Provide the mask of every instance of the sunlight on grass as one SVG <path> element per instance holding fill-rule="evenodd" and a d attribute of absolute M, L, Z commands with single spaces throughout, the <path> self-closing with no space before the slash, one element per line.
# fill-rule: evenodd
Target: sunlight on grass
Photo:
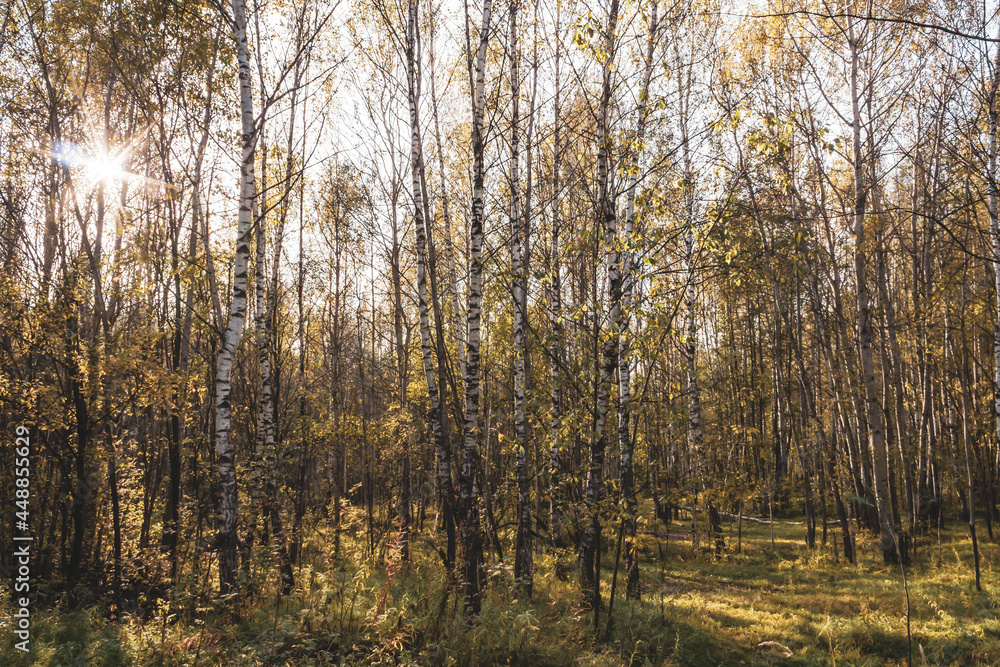
<path fill-rule="evenodd" d="M 727 539 L 730 551 L 718 559 L 694 553 L 689 540 L 660 545 L 666 555 L 660 560 L 653 535 L 646 536 L 642 570 L 642 600 L 623 600 L 620 573 L 609 642 L 605 642 L 607 606 L 602 610 L 599 642 L 593 627 L 593 614 L 580 610 L 573 554 L 547 552 L 537 556 L 534 600 L 516 600 L 510 567 L 492 567 L 480 622 L 468 626 L 461 618 L 461 606 L 427 540 L 415 540 L 410 567 L 361 566 L 363 545 L 345 534 L 341 559 L 335 559 L 316 542 L 298 576 L 299 587 L 289 598 L 277 599 L 271 562 L 255 563 L 257 597 L 246 605 L 241 622 L 229 624 L 219 602 L 205 606 L 178 588 L 172 603 L 164 601 L 115 625 L 102 609 L 38 612 L 34 618 L 34 646 L 30 661 L 6 645 L 0 655 L 3 664 L 74 665 L 430 665 L 905 665 L 907 660 L 906 609 L 899 570 L 881 565 L 867 544 L 875 536 L 858 536 L 863 561 L 857 567 L 833 556 L 831 532 L 827 546 L 810 553 L 803 545 L 801 526 L 776 525 L 773 551 L 768 526 L 743 526 L 743 553 L 735 553 L 735 539 Z M 921 664 L 921 646 L 928 665 L 1000 665 L 1000 593 L 992 577 L 996 545 L 984 545 L 984 591 L 976 592 L 970 575 L 970 541 L 957 526 L 945 532 L 939 568 L 937 543 L 923 537 L 909 572 L 911 628 L 914 664 Z M 614 552 L 604 552 L 602 589 L 607 601 L 614 569 Z M 686 524 L 671 524 L 672 536 L 687 530 Z"/>

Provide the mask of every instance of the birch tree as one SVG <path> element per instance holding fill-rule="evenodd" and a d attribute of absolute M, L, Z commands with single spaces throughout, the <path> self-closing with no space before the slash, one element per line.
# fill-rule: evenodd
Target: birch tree
<path fill-rule="evenodd" d="M 584 605 L 597 611 L 601 604 L 597 558 L 600 548 L 601 525 L 599 508 L 604 490 L 604 461 L 607 442 L 605 427 L 610 401 L 610 387 L 617 365 L 618 339 L 621 323 L 621 278 L 615 205 L 609 183 L 611 136 L 609 129 L 609 111 L 611 103 L 613 66 L 617 47 L 616 36 L 619 5 L 618 0 L 612 0 L 605 32 L 601 95 L 597 112 L 597 140 L 596 209 L 597 223 L 603 234 L 605 247 L 604 266 L 607 276 L 609 294 L 606 319 L 611 331 L 604 332 L 600 370 L 595 409 L 595 427 L 591 437 L 585 501 L 586 510 L 579 562 L 580 578 Z"/>
<path fill-rule="evenodd" d="M 519 0 L 511 0 L 509 5 L 510 77 L 512 107 L 511 112 L 510 163 L 510 197 L 509 220 L 511 232 L 511 291 L 513 296 L 514 390 L 514 403 L 516 470 L 518 495 L 514 574 L 525 595 L 531 596 L 533 575 L 530 494 L 526 449 L 527 443 L 527 419 L 525 409 L 525 359 L 529 353 L 526 341 L 527 311 L 526 270 L 525 261 L 526 245 L 525 241 L 526 223 L 521 210 L 519 160 L 519 104 L 520 86 L 517 13 Z"/>
<path fill-rule="evenodd" d="M 430 403 L 432 424 L 440 468 L 446 459 L 445 453 L 447 435 L 444 430 L 440 392 L 444 389 L 436 384 L 433 362 L 433 341 L 430 327 L 427 280 L 428 251 L 427 247 L 424 190 L 422 179 L 423 162 L 419 115 L 420 77 L 418 57 L 419 32 L 417 0 L 411 0 L 408 5 L 406 52 L 407 76 L 411 140 L 410 147 L 410 159 L 412 194 L 414 205 L 414 221 L 417 251 L 417 285 L 420 326 L 421 354 Z M 442 480 L 443 469 L 439 469 L 438 478 L 442 503 L 450 502 L 447 489 L 450 485 L 450 470 L 447 481 Z"/>
<path fill-rule="evenodd" d="M 552 340 L 549 353 L 549 368 L 551 385 L 549 418 L 550 442 L 549 467 L 549 533 L 552 546 L 558 548 L 563 546 L 560 501 L 560 448 L 562 424 L 561 399 L 561 368 L 565 361 L 562 321 L 562 300 L 560 227 L 561 223 L 560 203 L 561 199 L 561 154 L 562 146 L 560 108 L 562 88 L 560 78 L 560 64 L 562 48 L 561 3 L 556 3 L 554 74 L 553 139 L 551 177 L 552 187 L 550 216 L 551 220 L 548 278 L 549 318 Z"/>
<path fill-rule="evenodd" d="M 216 363 L 215 393 L 216 397 L 215 436 L 220 482 L 220 514 L 218 523 L 219 573 L 221 590 L 224 595 L 235 594 L 237 566 L 237 539 L 236 529 L 238 505 L 235 451 L 231 436 L 232 406 L 230 401 L 233 354 L 241 339 L 246 318 L 247 300 L 247 277 L 254 203 L 256 198 L 255 163 L 256 129 L 251 86 L 250 58 L 247 37 L 247 24 L 244 0 L 232 0 L 232 26 L 238 65 L 241 135 L 240 189 L 236 249 L 233 262 L 232 285 L 232 298 L 227 326 L 223 332 Z"/>
<path fill-rule="evenodd" d="M 459 527 L 462 551 L 462 579 L 465 596 L 464 609 L 467 616 L 478 616 L 481 606 L 482 537 L 479 518 L 479 497 L 476 479 L 480 463 L 478 444 L 479 437 L 481 308 L 482 304 L 485 166 L 484 151 L 485 77 L 486 59 L 492 16 L 492 0 L 484 0 L 478 48 L 476 54 L 473 94 L 472 148 L 473 158 L 472 212 L 469 229 L 470 254 L 469 261 L 469 290 L 467 310 L 465 394 L 465 406 L 460 484 L 456 516 Z"/>
<path fill-rule="evenodd" d="M 634 446 L 631 429 L 631 368 L 629 326 L 634 286 L 636 281 L 632 252 L 636 230 L 636 192 L 639 186 L 640 164 L 646 132 L 650 83 L 652 76 L 654 51 L 659 27 L 658 18 L 658 0 L 653 0 L 650 11 L 650 20 L 641 90 L 639 94 L 634 144 L 632 151 L 624 221 L 621 261 L 621 307 L 618 358 L 619 405 L 618 441 L 620 452 L 620 471 L 622 495 L 625 503 L 625 514 L 622 519 L 625 549 L 626 597 L 639 599 L 638 553 L 636 543 L 636 523 L 637 503 L 634 479 Z"/>
<path fill-rule="evenodd" d="M 850 80 L 852 139 L 852 164 L 854 189 L 853 224 L 855 244 L 854 253 L 857 317 L 857 341 L 861 359 L 863 380 L 867 398 L 866 402 L 870 444 L 873 460 L 874 488 L 877 504 L 882 552 L 886 563 L 897 562 L 896 538 L 889 501 L 887 449 L 885 439 L 883 412 L 876 382 L 871 344 L 872 332 L 870 305 L 866 273 L 866 254 L 865 245 L 866 229 L 865 218 L 870 185 L 865 180 L 865 160 L 861 141 L 862 121 L 860 107 L 864 93 L 859 86 L 859 50 L 862 44 L 855 30 L 854 18 L 848 18 L 847 31 L 850 54 Z"/>

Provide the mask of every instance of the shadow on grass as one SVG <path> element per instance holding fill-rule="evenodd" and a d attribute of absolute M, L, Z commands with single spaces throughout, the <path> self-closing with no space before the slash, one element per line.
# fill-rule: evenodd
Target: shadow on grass
<path fill-rule="evenodd" d="M 124 643 L 122 631 L 117 625 L 108 623 L 93 613 L 80 610 L 63 613 L 56 611 L 33 615 L 28 653 L 13 648 L 14 641 L 5 642 L 0 650 L 0 664 L 13 666 L 28 665 L 71 667 L 121 667 L 134 664 Z"/>

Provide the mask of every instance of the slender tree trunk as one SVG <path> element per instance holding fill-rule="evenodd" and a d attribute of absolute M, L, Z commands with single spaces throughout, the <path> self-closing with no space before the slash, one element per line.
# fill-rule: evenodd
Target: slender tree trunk
<path fill-rule="evenodd" d="M 549 268 L 549 318 L 552 335 L 552 347 L 550 351 L 551 401 L 549 420 L 550 425 L 549 488 L 549 532 L 552 546 L 558 548 L 563 547 L 560 501 L 561 467 L 560 450 L 562 418 L 561 407 L 561 368 L 565 361 L 565 352 L 563 344 L 561 264 L 560 257 L 561 147 L 560 97 L 561 93 L 560 68 L 562 40 L 561 25 L 561 3 L 556 3 L 555 46 L 555 93 L 554 102 L 552 176 L 551 229 Z"/>
<path fill-rule="evenodd" d="M 622 296 L 618 358 L 619 402 L 618 440 L 620 451 L 620 471 L 622 495 L 625 505 L 623 528 L 625 555 L 626 598 L 637 600 L 640 596 L 639 583 L 638 552 L 636 541 L 636 518 L 638 505 L 635 492 L 634 473 L 634 446 L 631 430 L 631 371 L 629 326 L 635 280 L 632 258 L 633 239 L 636 223 L 635 201 L 640 172 L 640 162 L 646 130 L 649 88 L 652 75 L 653 59 L 658 27 L 658 1 L 654 0 L 652 4 L 644 72 L 637 113 L 637 121 L 627 199 L 621 261 Z"/>
<path fill-rule="evenodd" d="M 882 227 L 881 200 L 876 190 L 875 205 L 879 212 L 875 237 L 876 245 L 876 279 L 879 298 L 883 306 L 884 320 L 883 340 L 888 342 L 888 356 L 890 382 L 895 396 L 895 404 L 894 419 L 896 427 L 895 431 L 898 447 L 903 468 L 902 472 L 907 514 L 907 530 L 912 531 L 915 526 L 917 504 L 913 482 L 913 474 L 910 456 L 910 421 L 905 408 L 905 397 L 902 379 L 902 358 L 897 335 L 897 328 L 894 305 L 892 301 L 888 280 L 888 255 L 884 233 Z"/>
<path fill-rule="evenodd" d="M 397 220 L 393 214 L 391 225 L 392 238 L 391 259 L 391 274 L 393 294 L 393 319 L 397 368 L 397 377 L 400 417 L 401 422 L 409 419 L 410 411 L 407 396 L 407 375 L 406 352 L 403 331 L 403 312 L 400 264 L 400 247 Z M 400 438 L 400 445 L 407 449 L 403 459 L 404 487 L 398 511 L 398 518 L 400 527 L 401 557 L 404 561 L 409 559 L 409 543 L 410 503 L 408 483 L 409 469 L 409 441 L 404 442 Z M 396 435 L 399 439 L 401 429 L 397 429 Z"/>
<path fill-rule="evenodd" d="M 257 440 L 263 465 L 261 471 L 263 478 L 254 482 L 263 485 L 266 506 L 263 513 L 271 526 L 271 536 L 282 582 L 283 595 L 287 595 L 294 586 L 294 576 L 289 557 L 279 504 L 276 453 L 274 410 L 274 376 L 272 372 L 272 354 L 271 350 L 273 314 L 276 310 L 278 274 L 287 204 L 282 205 L 282 213 L 275 231 L 274 254 L 269 294 L 266 287 L 264 259 L 265 253 L 265 235 L 268 204 L 266 196 L 261 196 L 261 211 L 257 231 L 256 302 L 256 321 L 261 382 Z M 262 189 L 266 191 L 266 187 L 263 183 L 266 174 L 262 174 Z M 293 96 L 292 101 L 293 117 L 295 100 Z M 262 162 L 262 172 L 266 167 L 266 162 Z M 288 194 L 286 182 L 285 200 Z"/>
<path fill-rule="evenodd" d="M 989 125 L 987 178 L 988 200 L 988 207 L 992 240 L 995 299 L 997 306 L 997 320 L 994 332 L 994 411 L 998 440 L 998 448 L 1000 448 L 1000 186 L 997 179 L 997 147 L 998 117 L 1000 117 L 1000 105 L 997 98 L 1000 87 L 1000 45 L 997 46 L 989 95 Z"/>
<path fill-rule="evenodd" d="M 483 268 L 484 200 L 484 145 L 483 126 L 485 106 L 485 67 L 492 12 L 492 0 L 485 0 L 476 59 L 473 106 L 472 140 L 473 170 L 472 214 L 470 224 L 469 293 L 467 315 L 467 327 L 465 391 L 465 407 L 460 485 L 456 516 L 459 525 L 462 545 L 462 578 L 465 596 L 464 610 L 467 617 L 478 616 L 481 606 L 480 579 L 483 559 L 478 496 L 476 477 L 480 462 L 478 447 L 480 395 L 480 339 Z"/>
<path fill-rule="evenodd" d="M 445 173 L 444 148 L 441 137 L 434 71 L 435 56 L 434 43 L 436 29 L 431 31 L 430 47 L 431 69 L 431 94 L 435 139 L 437 147 L 438 167 L 441 190 L 442 210 L 445 228 L 445 237 L 449 245 L 448 265 L 452 302 L 452 326 L 457 342 L 459 353 L 461 378 L 465 377 L 466 354 L 465 329 L 461 323 L 460 288 L 456 271 L 456 250 L 453 242 L 452 225 Z M 449 506 L 447 510 L 446 521 L 450 522 L 452 554 L 454 550 L 453 542 L 454 538 L 453 517 Z"/>
<path fill-rule="evenodd" d="M 523 211 L 524 229 L 521 244 L 524 249 L 523 253 L 521 277 L 526 329 L 527 325 L 529 277 L 531 273 L 531 231 L 533 215 L 532 207 L 534 188 L 536 138 L 535 134 L 539 67 L 538 49 L 539 43 L 538 32 L 539 20 L 538 15 L 539 5 L 535 2 L 532 23 L 532 58 L 531 71 L 532 81 L 528 112 L 528 121 L 526 132 L 525 182 Z M 534 505 L 535 516 L 534 520 L 537 526 L 542 514 L 542 502 L 544 494 L 542 470 L 543 466 L 539 443 L 539 438 L 535 437 L 532 427 L 532 420 L 528 420 L 527 428 L 532 447 L 532 466 L 536 472 L 530 479 L 534 481 L 535 491 Z M 525 342 L 524 364 L 525 392 L 530 394 L 532 390 L 532 357 L 530 353 L 531 342 Z M 537 549 L 537 544 L 532 539 L 532 550 Z"/>
<path fill-rule="evenodd" d="M 263 125 L 258 130 L 261 167 L 260 192 L 251 210 L 254 221 L 255 253 L 255 328 L 261 384 L 257 402 L 257 420 L 254 444 L 249 467 L 250 480 L 247 485 L 250 498 L 247 533 L 241 546 L 242 562 L 242 572 L 247 584 L 247 593 L 253 595 L 252 564 L 255 544 L 258 534 L 258 521 L 263 520 L 263 537 L 267 540 L 267 524 L 270 505 L 266 492 L 264 454 L 266 446 L 265 407 L 273 413 L 270 395 L 270 372 L 265 339 L 265 290 L 264 286 L 265 220 L 260 213 L 259 201 L 263 200 L 263 210 L 267 210 L 267 190 L 268 154 Z M 271 426 L 273 434 L 273 418 L 268 416 Z"/>
<path fill-rule="evenodd" d="M 601 529 L 599 508 L 604 488 L 603 470 L 607 438 L 604 427 L 609 409 L 610 386 L 617 366 L 618 340 L 617 333 L 620 329 L 621 299 L 620 253 L 618 247 L 616 211 L 610 190 L 610 148 L 609 113 L 612 90 L 612 76 L 619 5 L 618 0 L 611 0 L 605 43 L 602 90 L 597 120 L 598 143 L 597 164 L 597 222 L 604 235 L 605 251 L 605 267 L 608 276 L 609 296 L 607 320 L 612 328 L 605 335 L 596 399 L 595 429 L 592 435 L 585 501 L 586 513 L 580 553 L 580 578 L 584 606 L 595 610 L 595 615 L 600 606 L 600 575 L 598 561 Z"/>
<path fill-rule="evenodd" d="M 867 416 L 873 464 L 874 488 L 881 535 L 881 545 L 885 563 L 897 562 L 896 540 L 889 497 L 887 459 L 883 415 L 875 376 L 871 342 L 872 331 L 871 326 L 870 303 L 866 279 L 865 218 L 869 187 L 864 178 L 864 158 L 862 154 L 860 102 L 861 96 L 858 80 L 858 40 L 855 35 L 853 19 L 849 19 L 849 45 L 851 53 L 851 82 L 853 136 L 852 143 L 852 154 L 855 197 L 853 215 L 854 219 L 855 253 L 854 259 L 857 297 L 857 339 L 861 357 L 863 378 L 867 396 Z"/>
<path fill-rule="evenodd" d="M 527 421 L 525 409 L 525 361 L 529 351 L 526 342 L 527 294 L 523 280 L 526 268 L 524 260 L 526 224 L 520 208 L 519 101 L 520 92 L 517 12 L 519 0 L 511 0 L 509 7 L 511 110 L 510 197 L 509 221 L 511 232 L 511 257 L 512 267 L 511 284 L 514 304 L 513 313 L 514 361 L 514 416 L 516 473 L 518 490 L 517 525 L 514 574 L 525 596 L 531 598 L 533 562 L 531 526 L 530 483 L 527 467 Z"/>
<path fill-rule="evenodd" d="M 960 381 L 964 452 L 964 456 L 966 472 L 967 516 L 973 550 L 974 570 L 976 590 L 981 592 L 980 552 L 976 533 L 974 479 L 972 467 L 973 454 L 969 424 L 970 420 L 970 405 L 972 401 L 970 394 L 968 375 L 968 353 L 964 328 L 966 300 L 965 287 L 967 283 L 967 277 L 963 275 L 961 293 L 961 310 L 960 319 L 962 323 L 962 363 L 959 375 Z"/>
<path fill-rule="evenodd" d="M 220 479 L 220 514 L 218 524 L 218 536 L 220 589 L 224 595 L 236 594 L 237 550 L 237 485 L 235 460 L 236 452 L 231 437 L 231 375 L 233 356 L 242 335 L 246 317 L 247 299 L 247 280 L 253 207 L 256 194 L 254 163 L 256 132 L 252 100 L 250 62 L 246 32 L 245 0 L 233 0 L 233 26 L 236 45 L 239 77 L 242 142 L 242 153 L 240 169 L 240 192 L 236 250 L 234 259 L 232 285 L 233 295 L 228 324 L 223 334 L 216 362 L 216 426 L 215 437 Z"/>
<path fill-rule="evenodd" d="M 298 390 L 299 434 L 298 468 L 295 511 L 291 538 L 289 546 L 289 559 L 291 563 L 298 563 L 301 554 L 302 536 L 302 523 L 306 510 L 307 488 L 307 463 L 310 459 L 310 447 L 309 426 L 306 420 L 307 407 L 306 348 L 306 316 L 304 308 L 304 287 L 305 283 L 304 260 L 304 189 L 306 106 L 309 97 L 307 84 L 302 105 L 302 125 L 303 129 L 302 154 L 303 163 L 298 178 L 298 259 L 296 287 L 297 291 L 297 325 L 299 386 Z M 305 71 L 307 80 L 311 58 L 311 50 L 306 60 Z M 293 149 L 289 144 L 289 156 Z M 291 184 L 287 182 L 286 187 L 291 188 Z"/>
<path fill-rule="evenodd" d="M 425 198 L 426 190 L 423 180 L 423 161 L 419 114 L 420 81 L 419 54 L 419 34 L 417 0 L 411 0 L 409 7 L 406 57 L 407 58 L 409 110 L 411 137 L 410 153 L 417 253 L 417 283 L 422 359 L 430 403 L 432 425 L 438 457 L 438 482 L 443 504 L 450 503 L 453 496 L 450 468 L 450 450 L 444 423 L 444 408 L 441 394 L 446 388 L 439 386 L 434 373 L 433 358 L 435 342 L 431 332 L 427 284 L 429 257 L 428 233 L 430 222 Z M 443 360 L 439 350 L 439 371 Z M 439 315 L 436 321 L 441 324 Z"/>
<path fill-rule="evenodd" d="M 685 245 L 684 266 L 686 274 L 686 281 L 684 297 L 686 310 L 685 319 L 684 354 L 686 364 L 688 404 L 688 437 L 689 453 L 698 468 L 696 474 L 700 479 L 705 474 L 701 467 L 708 464 L 703 460 L 703 434 L 701 426 L 701 411 L 700 388 L 697 377 L 697 294 L 695 280 L 695 258 L 696 253 L 693 166 L 690 154 L 688 123 L 689 119 L 690 79 L 688 74 L 686 88 L 683 75 L 678 77 L 680 107 L 681 143 L 684 175 L 683 202 L 685 209 Z M 697 552 L 699 545 L 697 522 L 697 512 L 692 512 L 693 547 Z"/>

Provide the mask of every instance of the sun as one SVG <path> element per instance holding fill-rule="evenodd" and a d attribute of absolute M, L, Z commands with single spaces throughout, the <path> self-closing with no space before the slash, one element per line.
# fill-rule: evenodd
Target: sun
<path fill-rule="evenodd" d="M 127 157 L 129 151 L 125 150 L 116 155 L 104 151 L 88 152 L 72 142 L 63 141 L 57 144 L 52 154 L 57 161 L 65 166 L 75 169 L 80 170 L 87 180 L 94 184 L 111 184 L 128 180 L 138 176 L 122 169 L 122 163 Z"/>
<path fill-rule="evenodd" d="M 85 159 L 83 164 L 81 165 L 93 182 L 110 184 L 116 181 L 121 181 L 126 180 L 132 176 L 121 168 L 120 159 L 105 153 L 100 153 L 90 158 Z"/>

